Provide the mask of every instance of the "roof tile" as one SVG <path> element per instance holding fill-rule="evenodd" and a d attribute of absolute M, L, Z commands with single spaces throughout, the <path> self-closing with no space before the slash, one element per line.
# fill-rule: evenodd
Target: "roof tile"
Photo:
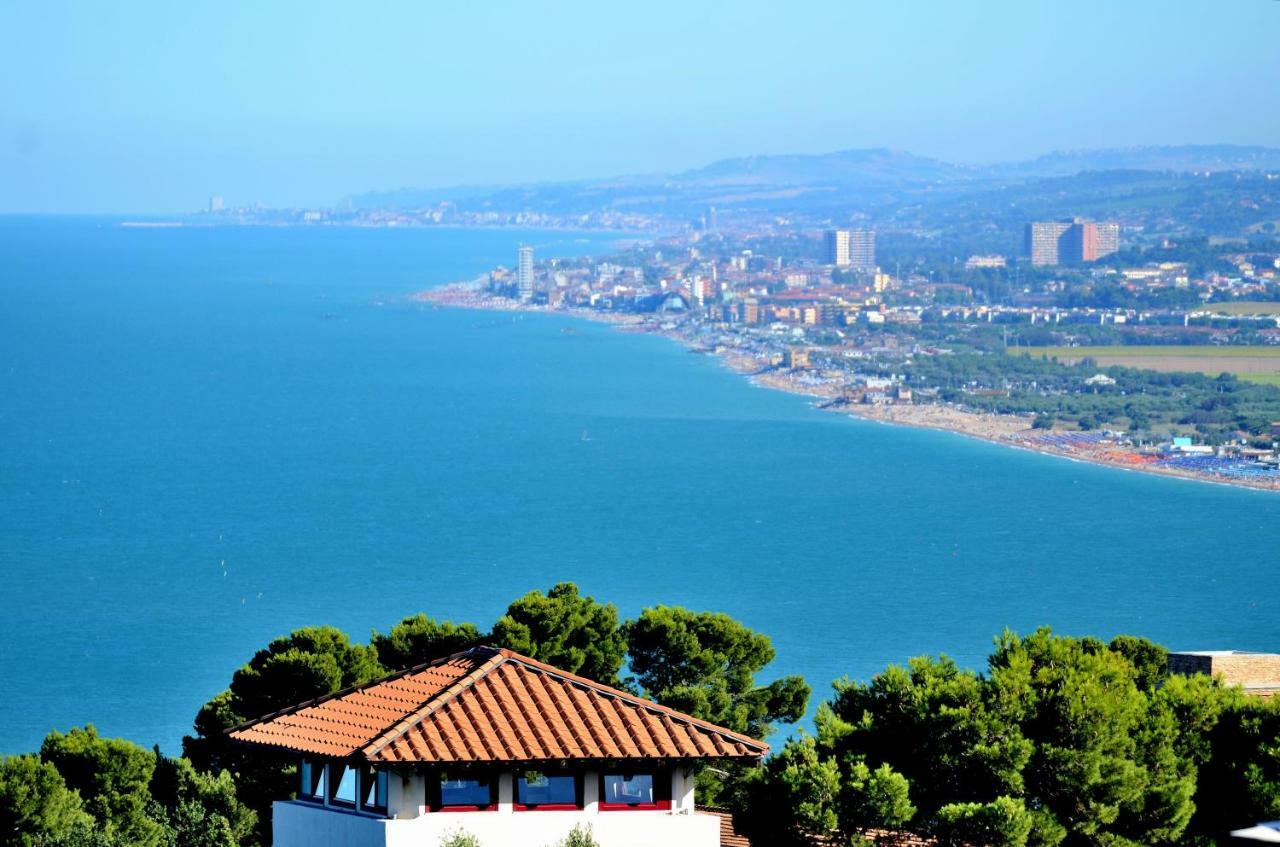
<path fill-rule="evenodd" d="M 230 730 L 232 739 L 317 756 L 391 762 L 460 763 L 507 761 L 726 758 L 757 759 L 769 751 L 764 743 L 506 650 L 480 647 L 379 680 L 284 710 Z"/>

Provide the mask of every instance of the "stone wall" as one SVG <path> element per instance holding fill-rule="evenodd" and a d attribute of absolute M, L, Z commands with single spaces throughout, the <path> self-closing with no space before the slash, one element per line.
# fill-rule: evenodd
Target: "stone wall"
<path fill-rule="evenodd" d="M 1247 692 L 1261 696 L 1270 696 L 1280 693 L 1280 654 L 1240 652 L 1222 652 L 1218 653 L 1170 653 L 1167 666 L 1171 673 L 1188 674 L 1200 673 L 1220 676 L 1225 684 L 1243 686 Z"/>

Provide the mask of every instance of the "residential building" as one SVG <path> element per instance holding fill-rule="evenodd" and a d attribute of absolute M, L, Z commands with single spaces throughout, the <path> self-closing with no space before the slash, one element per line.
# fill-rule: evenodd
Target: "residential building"
<path fill-rule="evenodd" d="M 1096 261 L 1119 250 L 1119 224 L 1112 222 L 1093 222 L 1075 218 L 1048 222 L 1032 222 L 1027 225 L 1026 236 L 1026 251 L 1033 265 L 1048 265 L 1073 264 Z"/>
<path fill-rule="evenodd" d="M 876 233 L 872 230 L 864 230 L 860 229 L 851 231 L 849 239 L 849 265 L 853 268 L 860 270 L 873 270 L 876 266 Z"/>
<path fill-rule="evenodd" d="M 1280 654 L 1232 650 L 1198 651 L 1170 653 L 1168 659 L 1168 672 L 1186 675 L 1203 674 L 1220 677 L 1224 684 L 1241 686 L 1246 694 L 1261 697 L 1271 697 L 1280 694 Z"/>
<path fill-rule="evenodd" d="M 689 281 L 689 288 L 691 299 L 694 305 L 699 308 L 703 307 L 711 295 L 711 288 L 709 280 L 700 275 L 694 275 Z"/>
<path fill-rule="evenodd" d="M 983 268 L 1002 268 L 1007 266 L 1006 257 L 999 255 L 973 255 L 966 260 L 965 267 L 968 270 Z"/>
<path fill-rule="evenodd" d="M 794 347 L 789 347 L 784 351 L 782 365 L 788 369 L 803 369 L 808 368 L 810 363 L 808 350 L 804 348 Z"/>
<path fill-rule="evenodd" d="M 851 263 L 851 231 L 846 229 L 835 229 L 826 231 L 825 236 L 825 260 L 826 264 L 838 267 L 849 267 Z"/>
<path fill-rule="evenodd" d="M 1072 226 L 1069 221 L 1057 221 L 1055 222 L 1034 222 L 1027 224 L 1026 235 L 1026 251 L 1033 265 L 1042 266 L 1060 265 L 1063 252 L 1062 241 Z"/>
<path fill-rule="evenodd" d="M 436 847 L 446 835 L 463 830 L 488 847 L 522 847 L 560 842 L 575 826 L 588 825 L 600 847 L 718 847 L 721 821 L 695 807 L 695 775 L 703 765 L 730 762 L 757 763 L 769 750 L 764 743 L 502 648 L 475 648 L 275 713 L 231 730 L 232 740 L 300 760 L 297 798 L 277 800 L 272 810 L 274 847 Z"/>
<path fill-rule="evenodd" d="M 521 245 L 518 249 L 518 259 L 516 273 L 517 292 L 521 301 L 528 302 L 533 299 L 534 285 L 534 255 L 533 246 Z"/>

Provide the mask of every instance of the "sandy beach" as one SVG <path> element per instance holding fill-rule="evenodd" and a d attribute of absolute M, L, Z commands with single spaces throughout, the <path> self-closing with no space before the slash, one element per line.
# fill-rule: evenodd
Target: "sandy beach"
<path fill-rule="evenodd" d="M 948 403 L 880 405 L 844 402 L 844 384 L 807 378 L 808 372 L 796 373 L 773 368 L 752 355 L 731 349 L 702 351 L 716 356 L 724 366 L 762 387 L 813 398 L 818 408 L 887 424 L 935 429 L 977 438 L 1010 447 L 1117 468 L 1212 483 L 1280 492 L 1280 477 L 1252 479 L 1230 478 L 1157 464 L 1154 457 L 1102 439 L 1071 441 L 1046 438 L 1046 431 L 1031 428 L 1032 416 L 991 414 L 972 411 Z M 623 331 L 641 331 L 666 337 L 691 349 L 702 349 L 675 329 L 663 329 L 639 316 L 580 309 L 553 308 L 542 305 L 523 304 L 484 292 L 478 283 L 457 283 L 413 294 L 412 300 L 444 307 L 494 311 L 534 313 L 573 317 L 609 324 Z"/>

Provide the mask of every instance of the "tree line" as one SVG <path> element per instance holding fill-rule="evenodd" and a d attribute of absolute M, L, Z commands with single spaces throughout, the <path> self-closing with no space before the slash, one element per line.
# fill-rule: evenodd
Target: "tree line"
<path fill-rule="evenodd" d="M 36 847 L 248 847 L 269 843 L 271 801 L 292 796 L 296 789 L 296 761 L 232 744 L 224 731 L 252 719 L 481 644 L 506 647 L 572 673 L 624 689 L 752 737 L 766 738 L 777 724 L 797 722 L 806 711 L 811 689 L 799 675 L 758 684 L 755 676 L 775 658 L 771 640 L 725 614 L 665 606 L 646 608 L 634 619 L 622 621 L 615 605 L 582 595 L 573 583 L 560 583 L 545 593 L 534 590 L 515 600 L 490 628 L 414 615 L 360 643 L 332 626 L 305 627 L 270 642 L 233 673 L 228 687 L 203 706 L 195 717 L 193 734 L 183 739 L 183 757 L 172 759 L 123 740 L 101 738 L 92 727 L 48 736 L 39 753 L 5 758 L 0 765 L 0 843 Z M 741 769 L 727 774 L 708 771 L 700 777 L 701 795 L 715 798 Z"/>
<path fill-rule="evenodd" d="M 1169 676 L 1166 650 L 1141 638 L 1066 638 L 1042 629 L 1025 638 L 1007 632 L 998 638 L 984 672 L 962 669 L 945 657 L 915 658 L 863 682 L 840 679 L 817 711 L 814 733 L 793 734 L 760 768 L 709 768 L 699 776 L 699 800 L 729 806 L 739 827 L 756 845 L 867 844 L 890 830 L 909 830 L 951 845 L 1126 847 L 1141 844 L 1215 844 L 1229 829 L 1280 815 L 1280 705 L 1252 699 L 1207 677 Z M 770 639 L 724 614 L 657 605 L 623 621 L 617 610 L 564 583 L 517 598 L 489 628 L 413 615 L 360 644 L 332 626 L 307 627 L 273 640 L 233 673 L 228 686 L 200 709 L 179 759 L 122 740 L 102 738 L 92 727 L 51 733 L 38 752 L 0 759 L 0 844 L 39 847 L 255 847 L 269 840 L 270 803 L 296 790 L 295 762 L 231 745 L 223 731 L 250 719 L 483 643 L 502 646 L 760 739 L 805 714 L 811 689 L 798 675 L 758 682 L 775 655 Z"/>

